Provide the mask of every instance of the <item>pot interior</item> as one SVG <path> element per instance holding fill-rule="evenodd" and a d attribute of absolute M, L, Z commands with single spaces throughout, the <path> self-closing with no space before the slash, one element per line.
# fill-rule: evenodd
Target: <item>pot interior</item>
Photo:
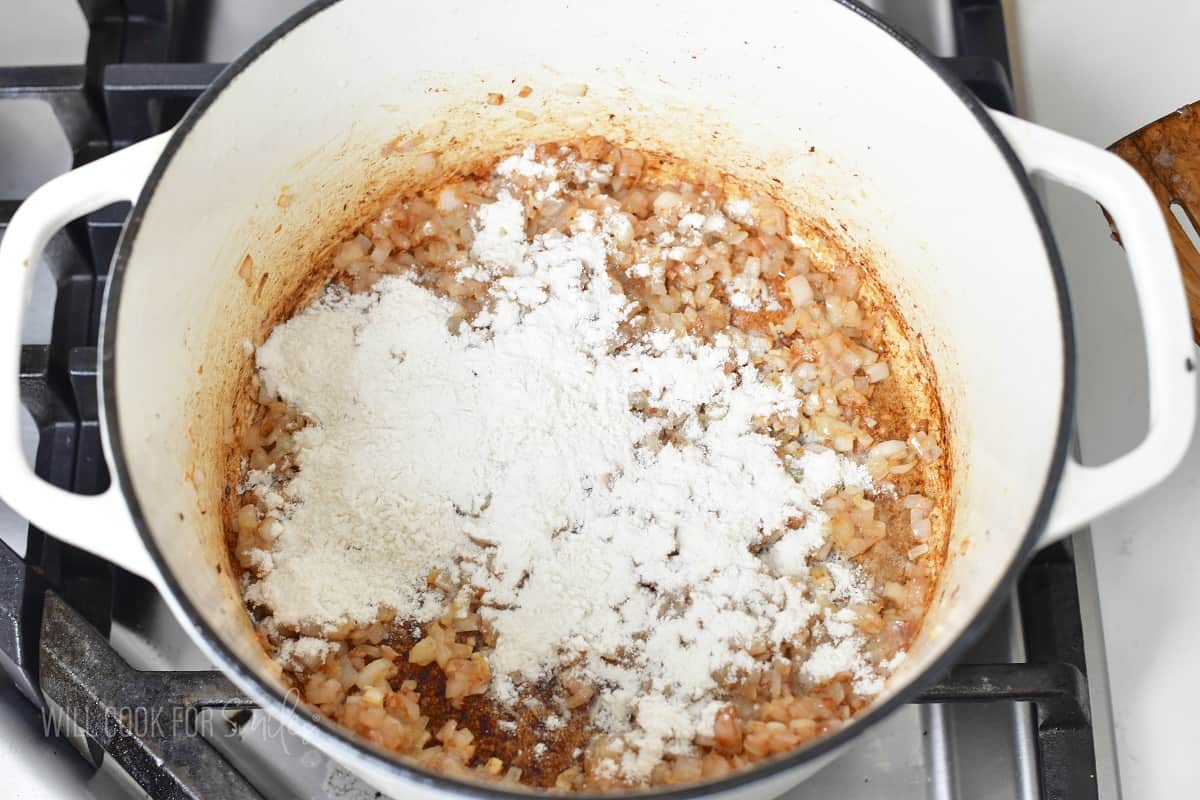
<path fill-rule="evenodd" d="M 887 691 L 894 692 L 930 665 L 959 636 L 995 591 L 1025 540 L 1052 468 L 1064 394 L 1064 339 L 1060 300 L 1039 228 L 1012 166 L 973 111 L 917 55 L 849 7 L 829 0 L 780 5 L 754 0 L 713 15 L 667 3 L 563 4 L 537 1 L 521 8 L 454 0 L 420 10 L 383 0 L 343 0 L 310 17 L 210 91 L 177 133 L 136 228 L 105 329 L 106 413 L 123 487 L 135 496 L 153 548 L 178 585 L 182 601 L 241 662 L 269 682 L 278 674 L 253 635 L 227 555 L 220 518 L 229 414 L 252 363 L 246 349 L 320 289 L 328 249 L 375 211 L 382 194 L 413 186 L 529 142 L 576 139 L 594 134 L 709 165 L 768 190 L 794 211 L 836 233 L 848 251 L 868 261 L 927 351 L 947 417 L 954 469 L 947 500 L 955 510 L 943 575 L 921 635 Z M 488 103 L 489 92 L 506 96 L 502 105 Z M 522 84 L 534 88 L 527 98 L 515 97 Z"/>

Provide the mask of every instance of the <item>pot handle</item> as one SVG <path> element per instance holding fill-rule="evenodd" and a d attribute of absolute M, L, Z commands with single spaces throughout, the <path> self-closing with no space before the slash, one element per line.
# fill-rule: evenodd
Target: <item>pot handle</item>
<path fill-rule="evenodd" d="M 1074 455 L 1069 455 L 1041 545 L 1049 544 L 1067 536 L 1092 519 L 1128 501 L 1160 482 L 1178 465 L 1190 445 L 1193 430 L 1197 389 L 1192 331 L 1176 253 L 1157 202 L 1142 178 L 1123 160 L 1095 146 L 1003 113 L 992 111 L 992 116 L 1031 175 L 1044 175 L 1093 197 L 1107 210 L 1118 227 L 1131 272 L 1145 336 L 1149 386 L 1149 429 L 1145 438 L 1129 452 L 1100 467 L 1083 466 Z"/>
<path fill-rule="evenodd" d="M 170 134 L 164 133 L 116 152 L 52 179 L 29 196 L 14 214 L 0 243 L 0 499 L 41 529 L 63 541 L 93 553 L 157 583 L 158 574 L 132 520 L 115 478 L 104 494 L 83 496 L 55 486 L 36 474 L 24 457 L 19 430 L 21 405 L 18 376 L 23 316 L 32 292 L 33 277 L 44 248 L 51 237 L 69 221 L 113 203 L 137 199 Z"/>

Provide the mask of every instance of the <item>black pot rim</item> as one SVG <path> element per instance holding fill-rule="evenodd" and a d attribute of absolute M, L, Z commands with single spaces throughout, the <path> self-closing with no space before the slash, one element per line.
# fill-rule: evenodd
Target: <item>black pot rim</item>
<path fill-rule="evenodd" d="M 855 0 L 830 0 L 863 17 L 899 42 L 939 76 L 975 118 L 1005 159 L 1027 202 L 1039 230 L 1054 282 L 1060 313 L 1064 358 L 1063 395 L 1050 470 L 1031 522 L 996 589 L 956 641 L 914 680 L 835 732 L 802 747 L 719 780 L 682 787 L 640 791 L 635 796 L 669 800 L 683 800 L 736 789 L 771 778 L 832 753 L 918 695 L 923 688 L 956 664 L 1007 602 L 1009 590 L 1028 559 L 1046 525 L 1068 454 L 1076 391 L 1075 352 L 1072 317 L 1063 267 L 1045 214 L 1023 165 L 980 101 L 921 44 Z M 150 174 L 122 232 L 105 292 L 101 355 L 102 411 L 113 461 L 113 478 L 121 491 L 151 559 L 187 622 L 199 632 L 226 672 L 285 709 L 295 709 L 295 699 L 257 675 L 209 627 L 169 569 L 151 534 L 130 479 L 117 411 L 115 341 L 123 279 L 136 236 L 166 168 L 197 121 L 234 79 L 277 41 L 339 0 L 316 0 L 267 34 L 226 68 L 183 116 Z M 356 736 L 322 716 L 296 713 L 292 720 L 305 736 L 319 735 L 339 750 L 368 759 L 376 770 L 437 790 L 477 798 L 526 798 L 536 792 L 476 784 L 421 769 Z M 574 794 L 584 800 L 610 800 L 617 794 Z"/>

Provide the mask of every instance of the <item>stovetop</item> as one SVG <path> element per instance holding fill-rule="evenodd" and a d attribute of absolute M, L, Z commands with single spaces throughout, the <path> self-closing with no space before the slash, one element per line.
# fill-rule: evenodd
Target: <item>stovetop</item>
<path fill-rule="evenodd" d="M 10 797 L 376 797 L 376 793 L 250 706 L 193 646 L 149 583 L 46 536 L 0 506 L 0 659 L 9 677 L 0 676 L 0 772 Z M 1084 798 L 1097 796 L 1091 712 L 1104 693 L 1089 695 L 1075 562 L 1069 543 L 1039 553 L 1014 591 L 1012 603 L 961 664 L 913 703 L 862 735 L 843 756 L 789 794 L 788 798 Z M 293 0 L 202 2 L 179 0 L 61 0 L 40 4 L 0 0 L 0 17 L 12 23 L 0 30 L 0 235 L 22 196 L 53 175 L 171 126 L 230 58 L 303 3 Z M 107 208 L 69 225 L 49 246 L 26 325 L 20 374 L 27 415 L 22 432 L 29 457 L 44 477 L 78 492 L 97 492 L 108 480 L 100 452 L 95 389 L 96 327 L 107 267 L 128 206 Z M 868 3 L 922 40 L 991 105 L 1012 110 L 1008 55 L 999 0 L 878 0 Z"/>

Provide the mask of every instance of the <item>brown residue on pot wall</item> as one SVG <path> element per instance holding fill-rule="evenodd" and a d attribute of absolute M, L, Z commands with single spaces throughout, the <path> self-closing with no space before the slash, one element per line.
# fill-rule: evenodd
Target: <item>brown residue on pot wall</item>
<path fill-rule="evenodd" d="M 251 255 L 248 253 L 243 256 L 239 264 L 237 272 L 242 281 L 248 286 L 252 285 L 252 275 L 254 263 Z"/>

